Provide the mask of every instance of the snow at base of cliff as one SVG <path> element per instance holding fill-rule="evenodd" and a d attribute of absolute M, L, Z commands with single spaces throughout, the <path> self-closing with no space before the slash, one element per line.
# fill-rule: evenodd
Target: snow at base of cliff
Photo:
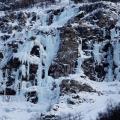
<path fill-rule="evenodd" d="M 111 104 L 116 105 L 120 102 L 120 83 L 118 82 L 108 82 L 110 83 L 104 82 L 100 83 L 84 79 L 79 78 L 79 76 L 74 76 L 70 77 L 73 78 L 84 84 L 85 83 L 93 87 L 98 92 L 94 93 L 85 92 L 81 92 L 77 94 L 76 95 L 80 96 L 80 104 L 79 102 L 75 105 L 67 105 L 66 101 L 69 97 L 70 99 L 76 94 L 67 95 L 63 97 L 60 98 L 57 104 L 55 104 L 50 112 L 45 111 L 45 110 L 47 103 L 48 102 L 41 104 L 34 104 L 27 102 L 21 102 L 20 98 L 16 101 L 13 100 L 17 98 L 11 97 L 9 102 L 5 102 L 3 101 L 4 97 L 1 97 L 0 108 L 0 120 L 34 120 L 38 118 L 39 118 L 41 113 L 48 114 L 63 116 L 68 116 L 66 115 L 70 114 L 76 117 L 79 113 L 83 120 L 96 120 L 97 117 L 99 112 L 105 112 L 107 107 L 107 105 Z M 56 109 L 56 111 L 53 110 Z M 79 118 L 77 119 L 79 120 Z"/>

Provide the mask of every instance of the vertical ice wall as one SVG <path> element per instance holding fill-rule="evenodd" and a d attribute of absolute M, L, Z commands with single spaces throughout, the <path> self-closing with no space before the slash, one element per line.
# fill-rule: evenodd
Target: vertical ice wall
<path fill-rule="evenodd" d="M 52 77 L 48 76 L 48 71 L 51 64 L 56 55 L 59 48 L 60 40 L 60 33 L 59 28 L 63 27 L 67 21 L 76 15 L 79 10 L 78 6 L 67 5 L 67 4 L 62 6 L 62 8 L 61 7 L 61 3 L 59 7 L 59 5 L 53 6 L 48 6 L 43 8 L 39 7 L 38 8 L 34 7 L 26 10 L 14 12 L 3 16 L 10 19 L 5 24 L 9 26 L 8 31 L 10 28 L 11 32 L 9 35 L 6 30 L 5 32 L 7 33 L 0 33 L 2 37 L 5 37 L 5 34 L 11 36 L 7 38 L 6 41 L 0 40 L 4 42 L 3 43 L 1 42 L 0 50 L 4 56 L 1 60 L 0 64 L 1 70 L 0 72 L 1 76 L 1 91 L 6 93 L 4 94 L 13 94 L 17 94 L 15 99 L 21 101 L 21 100 L 25 100 L 33 102 L 33 103 L 46 104 L 45 110 L 47 109 L 48 110 L 53 103 L 57 102 L 59 95 L 59 89 L 58 84 Z M 6 91 L 10 89 L 12 93 L 7 93 Z M 54 14 L 54 11 L 60 12 L 57 14 Z M 2 82 L 6 79 L 6 83 Z M 62 11 L 59 11 L 59 9 L 63 9 Z M 51 16 L 53 16 L 53 19 L 51 19 Z"/>

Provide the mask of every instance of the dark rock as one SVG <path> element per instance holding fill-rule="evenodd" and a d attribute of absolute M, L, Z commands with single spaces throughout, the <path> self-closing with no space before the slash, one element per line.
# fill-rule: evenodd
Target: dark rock
<path fill-rule="evenodd" d="M 32 18 L 31 21 L 36 21 L 37 18 L 36 13 L 33 12 L 32 14 Z"/>
<path fill-rule="evenodd" d="M 24 26 L 25 26 L 26 20 L 27 18 L 25 14 L 26 13 L 20 12 L 17 14 L 17 19 L 19 23 L 19 25 Z"/>
<path fill-rule="evenodd" d="M 96 80 L 95 74 L 95 70 L 93 65 L 95 62 L 93 58 L 89 58 L 89 59 L 84 60 L 81 67 L 83 68 L 85 75 L 86 75 L 92 80 Z"/>
<path fill-rule="evenodd" d="M 61 36 L 61 41 L 59 49 L 57 55 L 52 64 L 50 67 L 48 74 L 53 77 L 56 78 L 63 76 L 68 76 L 70 74 L 75 73 L 76 63 L 76 62 L 78 58 L 78 51 L 79 41 L 77 37 L 76 32 L 74 31 L 75 30 L 69 27 L 64 27 L 66 28 L 62 28 L 61 31 L 60 38 Z"/>
<path fill-rule="evenodd" d="M 41 114 L 40 118 L 37 119 L 44 120 L 59 120 L 62 119 L 58 116 L 51 114 L 47 115 L 43 114 Z"/>
<path fill-rule="evenodd" d="M 10 37 L 10 35 L 4 35 L 0 37 L 2 38 L 1 39 L 4 41 L 8 40 Z"/>
<path fill-rule="evenodd" d="M 69 99 L 67 99 L 67 104 L 75 105 L 75 102 Z"/>
<path fill-rule="evenodd" d="M 12 86 L 15 82 L 15 78 L 10 75 L 9 77 L 8 75 L 8 80 L 7 80 L 6 84 L 7 88 L 8 86 Z"/>
<path fill-rule="evenodd" d="M 22 81 L 28 81 L 29 79 L 28 80 L 28 75 L 27 74 L 24 76 L 22 76 Z"/>
<path fill-rule="evenodd" d="M 80 98 L 79 95 L 75 95 L 77 96 L 74 96 L 71 98 L 75 99 L 79 99 Z"/>
<path fill-rule="evenodd" d="M 38 69 L 38 65 L 36 64 L 30 64 L 29 69 L 29 73 L 32 74 L 32 73 L 36 74 Z"/>
<path fill-rule="evenodd" d="M 28 92 L 25 94 L 26 100 L 31 102 L 35 104 L 38 102 L 38 95 L 36 91 L 30 91 L 32 92 Z"/>
<path fill-rule="evenodd" d="M 11 58 L 11 59 L 3 69 L 6 68 L 10 69 L 15 68 L 17 69 L 21 64 L 20 60 L 18 59 L 20 58 Z"/>
<path fill-rule="evenodd" d="M 12 26 L 10 25 L 5 25 L 2 29 L 1 27 L 1 31 L 2 33 L 6 33 L 11 34 L 12 32 Z"/>
<path fill-rule="evenodd" d="M 95 90 L 93 88 L 86 84 L 82 84 L 77 81 L 73 80 L 68 80 L 70 79 L 66 80 L 62 80 L 62 83 L 60 85 L 60 91 L 61 95 L 75 93 L 75 94 L 82 91 L 89 92 L 95 92 Z"/>
<path fill-rule="evenodd" d="M 11 43 L 8 43 L 8 47 L 11 48 L 14 53 L 16 53 L 18 49 L 18 43 L 15 41 Z"/>
<path fill-rule="evenodd" d="M 4 56 L 2 52 L 0 52 L 0 59 L 3 59 Z"/>
<path fill-rule="evenodd" d="M 105 45 L 102 50 L 106 52 L 108 52 L 109 48 L 112 46 L 110 42 L 109 42 L 106 44 Z"/>
<path fill-rule="evenodd" d="M 37 38 L 34 36 L 33 36 L 29 39 L 32 41 L 33 41 Z"/>
<path fill-rule="evenodd" d="M 43 68 L 42 73 L 42 79 L 46 78 L 45 77 L 45 70 Z"/>
<path fill-rule="evenodd" d="M 60 9 L 58 9 L 53 11 L 53 14 L 56 15 L 60 15 L 64 10 L 64 8 Z"/>
<path fill-rule="evenodd" d="M 104 67 L 103 64 L 100 64 L 95 66 L 95 70 L 97 73 L 98 78 L 101 78 L 106 75 L 106 73 L 104 69 L 105 65 Z"/>
<path fill-rule="evenodd" d="M 17 25 L 13 27 L 13 30 L 15 30 L 19 32 L 23 31 L 22 30 L 22 27 L 19 25 Z"/>
<path fill-rule="evenodd" d="M 39 46 L 35 45 L 32 49 L 30 53 L 32 55 L 37 55 L 35 56 L 40 57 L 40 50 Z"/>
<path fill-rule="evenodd" d="M 4 91 L 0 91 L 0 95 L 16 95 L 16 91 L 10 88 L 6 88 Z"/>
<path fill-rule="evenodd" d="M 36 76 L 36 74 L 33 74 L 33 73 L 29 75 L 29 80 L 32 81 L 30 80 L 34 81 Z"/>

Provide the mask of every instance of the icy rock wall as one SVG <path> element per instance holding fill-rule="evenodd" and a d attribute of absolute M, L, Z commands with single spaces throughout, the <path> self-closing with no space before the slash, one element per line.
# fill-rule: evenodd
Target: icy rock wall
<path fill-rule="evenodd" d="M 57 97 L 59 97 L 59 88 L 55 89 L 56 88 L 56 84 L 53 79 L 49 76 L 48 77 L 49 71 L 49 67 L 50 67 L 54 57 L 55 59 L 59 48 L 61 36 L 61 30 L 65 23 L 77 13 L 79 7 L 71 6 L 67 6 L 66 8 L 64 7 L 59 7 L 54 9 L 50 7 L 49 9 L 45 8 L 37 7 L 39 8 L 34 7 L 30 9 L 26 10 L 17 11 L 9 12 L 5 12 L 0 18 L 0 26 L 1 24 L 0 33 L 0 38 L 1 42 L 0 49 L 0 65 L 1 83 L 1 87 L 0 94 L 3 95 L 16 95 L 19 99 L 19 96 L 23 96 L 20 98 L 22 99 L 26 98 L 26 100 L 35 103 L 39 102 L 40 103 L 47 101 L 49 104 L 48 100 L 49 100 L 51 104 L 51 100 L 54 102 Z M 74 46 L 75 51 L 76 53 L 78 44 L 77 43 L 76 49 Z M 78 58 L 76 57 L 75 61 Z M 74 42 L 76 45 L 75 41 Z M 77 52 L 76 55 L 77 57 Z"/>
<path fill-rule="evenodd" d="M 59 32 L 56 28 L 50 29 L 46 29 L 47 27 L 47 17 L 49 17 L 50 16 L 46 14 L 41 12 L 41 10 L 40 10 L 38 15 L 34 12 L 24 12 L 26 11 L 16 12 L 6 13 L 5 15 L 1 17 L 1 35 L 0 56 L 1 60 L 0 64 L 1 72 L 1 94 L 11 94 L 11 95 L 16 93 L 17 95 L 21 94 L 22 91 L 26 97 L 27 95 L 27 100 L 30 100 L 29 96 L 35 98 L 29 101 L 36 102 L 38 101 L 36 90 L 38 85 L 39 86 L 40 86 L 40 82 L 38 81 L 45 81 L 47 78 L 48 74 L 48 70 L 53 58 L 57 51 L 59 44 Z M 13 93 L 9 93 L 10 89 L 15 92 Z M 36 89 L 31 92 L 31 91 L 33 87 L 35 88 Z M 3 87 L 6 85 L 6 88 Z"/>
<path fill-rule="evenodd" d="M 119 49 L 119 32 L 120 28 L 119 19 L 119 7 L 111 3 L 107 4 L 103 2 L 93 3 L 87 4 L 75 4 L 71 2 L 67 1 L 62 4 L 62 0 L 61 3 L 56 3 L 56 5 L 51 5 L 43 8 L 39 7 L 35 7 L 25 10 L 9 12 L 5 12 L 0 18 L 0 75 L 1 79 L 0 95 L 14 95 L 18 96 L 22 95 L 26 100 L 35 103 L 39 102 L 40 104 L 48 102 L 48 106 L 53 103 L 58 99 L 59 95 L 59 91 L 58 82 L 54 80 L 54 78 L 65 77 L 78 72 L 92 80 L 99 81 L 110 81 L 119 80 L 119 60 L 120 56 Z"/>

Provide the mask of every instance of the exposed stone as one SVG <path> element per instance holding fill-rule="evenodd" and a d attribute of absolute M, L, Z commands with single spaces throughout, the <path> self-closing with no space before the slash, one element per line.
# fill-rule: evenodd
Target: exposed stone
<path fill-rule="evenodd" d="M 8 40 L 10 37 L 9 35 L 4 35 L 0 37 L 2 38 L 1 39 L 4 41 Z"/>
<path fill-rule="evenodd" d="M 8 24 L 5 25 L 0 28 L 0 29 L 2 33 L 6 33 L 11 34 L 12 32 L 12 26 Z"/>
<path fill-rule="evenodd" d="M 82 91 L 89 92 L 95 92 L 95 90 L 90 86 L 86 84 L 82 84 L 79 82 L 75 80 L 71 80 L 67 79 L 68 80 L 62 80 L 62 83 L 60 85 L 60 93 L 61 95 L 75 93 L 75 94 Z"/>
<path fill-rule="evenodd" d="M 11 58 L 11 59 L 3 69 L 7 69 L 5 68 L 10 69 L 14 68 L 17 69 L 21 64 L 21 63 L 19 59 L 20 58 Z"/>
<path fill-rule="evenodd" d="M 0 90 L 0 95 L 16 95 L 16 91 L 10 88 L 6 88 L 5 90 L 1 91 Z"/>
<path fill-rule="evenodd" d="M 2 52 L 0 52 L 0 59 L 4 59 L 2 58 L 4 57 Z"/>
<path fill-rule="evenodd" d="M 22 30 L 22 27 L 19 25 L 15 25 L 13 28 L 13 30 L 15 30 L 19 32 L 23 31 Z"/>
<path fill-rule="evenodd" d="M 40 118 L 37 119 L 44 120 L 59 120 L 62 119 L 58 116 L 51 114 L 47 115 L 43 114 L 41 114 Z"/>
<path fill-rule="evenodd" d="M 31 21 L 36 21 L 37 18 L 36 13 L 33 12 L 32 14 L 32 18 Z"/>
<path fill-rule="evenodd" d="M 28 92 L 25 94 L 26 100 L 31 102 L 35 104 L 38 102 L 38 96 L 36 91 L 30 91 L 32 92 Z"/>
<path fill-rule="evenodd" d="M 67 104 L 75 105 L 75 102 L 70 99 L 67 99 Z"/>
<path fill-rule="evenodd" d="M 60 9 L 47 11 L 47 12 L 49 15 L 50 13 L 49 18 L 47 21 L 48 25 L 52 24 L 53 22 L 54 17 L 56 17 L 61 14 L 64 10 L 64 8 L 62 8 Z"/>
<path fill-rule="evenodd" d="M 96 80 L 94 66 L 93 65 L 95 62 L 93 58 L 91 58 L 84 60 L 84 62 L 82 63 L 82 67 L 84 71 L 85 75 L 86 75 L 92 80 Z"/>
<path fill-rule="evenodd" d="M 95 66 L 95 70 L 97 73 L 97 77 L 99 78 L 103 78 L 103 80 L 105 75 L 106 75 L 105 69 L 103 68 L 105 68 L 104 64 L 100 64 Z"/>
<path fill-rule="evenodd" d="M 32 49 L 30 53 L 32 55 L 37 55 L 35 56 L 40 57 L 40 50 L 39 46 L 35 45 Z"/>
<path fill-rule="evenodd" d="M 30 64 L 29 68 L 29 72 L 30 74 L 34 73 L 35 75 L 37 73 L 38 65 L 36 64 Z"/>
<path fill-rule="evenodd" d="M 75 73 L 75 68 L 77 67 L 77 63 L 76 62 L 78 57 L 78 53 L 79 39 L 78 40 L 75 30 L 70 27 L 65 27 L 61 29 L 61 41 L 57 55 L 53 62 L 53 63 L 50 67 L 49 71 L 49 75 L 55 78 L 61 77 L 62 76 L 66 76 L 70 74 Z"/>
<path fill-rule="evenodd" d="M 9 48 L 11 48 L 14 54 L 15 53 L 16 53 L 18 49 L 18 43 L 15 41 L 11 43 L 8 43 Z"/>
<path fill-rule="evenodd" d="M 37 38 L 34 36 L 33 36 L 29 38 L 31 39 L 29 40 L 33 41 Z"/>

